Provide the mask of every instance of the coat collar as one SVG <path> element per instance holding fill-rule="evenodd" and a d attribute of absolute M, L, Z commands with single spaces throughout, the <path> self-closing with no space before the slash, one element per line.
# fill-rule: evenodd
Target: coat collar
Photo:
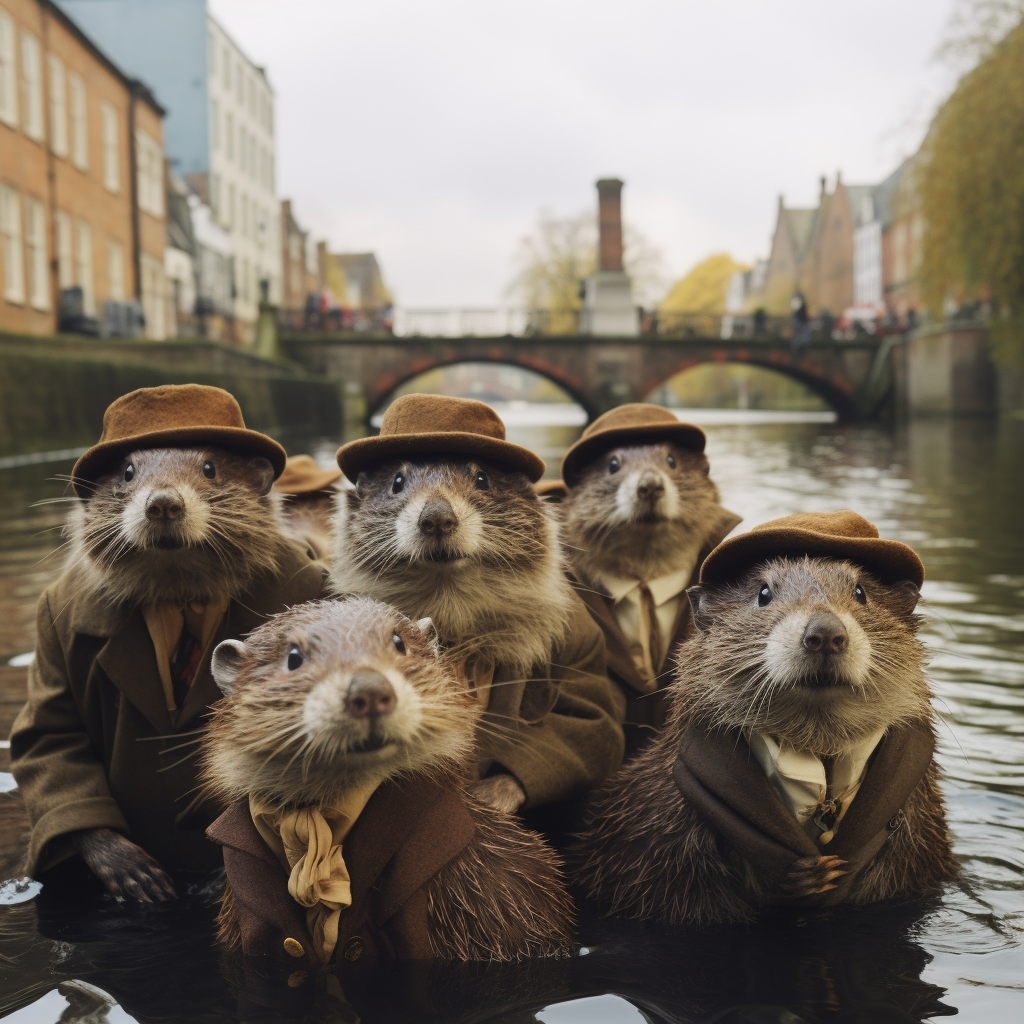
<path fill-rule="evenodd" d="M 605 634 L 606 643 L 607 665 L 610 672 L 637 693 L 644 694 L 650 689 L 641 676 L 630 653 L 630 645 L 621 628 L 614 612 L 614 599 L 588 586 L 570 573 L 570 581 Z M 717 546 L 741 520 L 739 516 L 721 507 L 719 518 L 699 554 L 687 587 L 698 584 L 701 564 L 713 548 Z M 692 620 L 689 602 L 681 601 L 671 641 L 665 650 L 670 651 L 688 636 Z M 671 661 L 667 657 L 658 684 L 663 685 L 666 675 L 672 671 Z"/>
<path fill-rule="evenodd" d="M 833 854 L 849 862 L 848 874 L 827 899 L 829 903 L 851 883 L 855 874 L 874 856 L 887 834 L 887 824 L 896 817 L 931 765 L 935 739 L 929 722 L 914 722 L 888 730 L 878 745 L 856 797 L 828 847 L 820 847 L 810 839 L 773 790 L 742 734 L 729 730 L 711 731 L 694 722 L 683 733 L 672 775 L 682 796 L 736 853 L 743 857 L 772 888 L 778 884 L 799 857 Z"/>

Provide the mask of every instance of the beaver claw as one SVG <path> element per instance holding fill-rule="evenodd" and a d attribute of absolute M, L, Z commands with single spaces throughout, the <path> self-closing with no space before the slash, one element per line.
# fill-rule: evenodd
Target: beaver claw
<path fill-rule="evenodd" d="M 81 831 L 70 836 L 73 844 L 89 868 L 111 894 L 122 899 L 131 899 L 143 902 L 164 902 L 177 897 L 172 881 L 156 860 L 140 847 L 112 829 L 97 828 Z"/>
<path fill-rule="evenodd" d="M 526 796 L 521 786 L 513 776 L 506 774 L 498 774 L 475 782 L 467 787 L 467 791 L 471 798 L 502 813 L 515 814 L 525 802 Z"/>
<path fill-rule="evenodd" d="M 835 856 L 805 857 L 796 860 L 783 880 L 781 888 L 784 895 L 796 898 L 822 893 L 837 888 L 834 881 L 846 873 L 844 866 L 848 863 Z"/>

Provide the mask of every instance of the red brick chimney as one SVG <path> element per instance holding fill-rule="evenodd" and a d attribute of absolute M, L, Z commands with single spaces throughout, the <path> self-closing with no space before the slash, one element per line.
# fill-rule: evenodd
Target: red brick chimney
<path fill-rule="evenodd" d="M 624 183 L 618 179 L 600 179 L 597 183 L 599 202 L 599 271 L 623 271 L 623 254 L 621 208 L 621 191 Z"/>

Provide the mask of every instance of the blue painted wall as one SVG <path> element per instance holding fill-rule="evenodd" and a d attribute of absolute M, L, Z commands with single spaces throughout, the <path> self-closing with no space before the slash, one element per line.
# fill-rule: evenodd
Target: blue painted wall
<path fill-rule="evenodd" d="M 209 171 L 209 132 L 208 125 L 206 0 L 54 0 L 123 72 L 147 84 L 168 112 L 165 124 L 165 148 L 168 157 L 179 174 Z"/>

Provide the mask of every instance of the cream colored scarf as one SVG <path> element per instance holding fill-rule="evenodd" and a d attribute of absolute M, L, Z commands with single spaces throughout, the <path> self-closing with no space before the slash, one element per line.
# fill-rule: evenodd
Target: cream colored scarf
<path fill-rule="evenodd" d="M 376 789 L 375 786 L 349 793 L 328 807 L 291 809 L 262 806 L 250 797 L 250 811 L 255 827 L 289 875 L 288 890 L 292 898 L 307 910 L 307 924 L 318 953 L 323 962 L 329 961 L 337 943 L 340 913 L 352 903 L 351 881 L 342 853 L 341 844 Z"/>

